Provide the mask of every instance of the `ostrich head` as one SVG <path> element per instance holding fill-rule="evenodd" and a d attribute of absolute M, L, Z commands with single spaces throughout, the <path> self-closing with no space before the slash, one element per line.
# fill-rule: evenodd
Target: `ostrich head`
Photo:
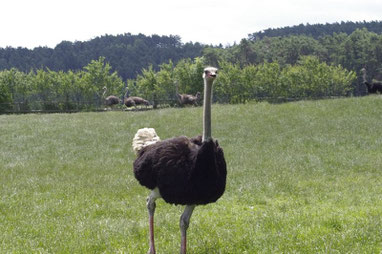
<path fill-rule="evenodd" d="M 217 76 L 218 69 L 214 67 L 207 67 L 204 69 L 203 78 L 204 79 L 212 83 L 215 79 Z"/>
<path fill-rule="evenodd" d="M 366 69 L 364 68 L 362 68 L 361 71 L 362 73 L 366 73 Z"/>

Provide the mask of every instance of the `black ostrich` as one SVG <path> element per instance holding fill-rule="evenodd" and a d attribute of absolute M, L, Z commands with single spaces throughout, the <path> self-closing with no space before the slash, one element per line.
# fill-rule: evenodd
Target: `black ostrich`
<path fill-rule="evenodd" d="M 178 88 L 178 84 L 176 82 L 176 96 L 180 105 L 183 106 L 188 105 L 192 105 L 197 106 L 201 96 L 200 92 L 198 92 L 194 95 L 196 96 L 189 94 L 179 94 Z"/>
<path fill-rule="evenodd" d="M 150 105 L 149 101 L 146 100 L 140 97 L 133 96 L 129 96 L 129 91 L 126 91 L 124 98 L 124 103 L 126 106 L 127 107 L 136 107 L 138 105 L 146 105 L 146 106 Z"/>
<path fill-rule="evenodd" d="M 159 139 L 153 129 L 153 133 L 141 135 L 139 130 L 133 141 L 133 148 L 138 152 L 138 156 L 134 163 L 134 173 L 136 178 L 140 184 L 152 190 L 147 199 L 147 205 L 149 216 L 150 240 L 150 245 L 149 254 L 155 254 L 154 239 L 154 213 L 156 205 L 155 199 L 162 197 L 167 203 L 186 206 L 184 211 L 180 218 L 181 242 L 180 254 L 186 254 L 186 231 L 189 225 L 190 218 L 196 205 L 203 205 L 217 201 L 223 194 L 225 190 L 227 169 L 223 151 L 218 142 L 213 140 L 211 136 L 211 111 L 212 89 L 213 82 L 217 75 L 217 69 L 213 67 L 206 67 L 203 75 L 204 84 L 203 135 L 191 139 L 183 136 L 160 141 L 154 141 Z"/>
<path fill-rule="evenodd" d="M 105 98 L 106 93 L 107 93 L 107 88 L 105 85 L 103 88 L 104 91 L 102 96 L 104 99 L 105 97 L 104 102 L 107 107 L 111 108 L 115 105 L 119 105 L 117 104 L 121 103 L 121 98 L 120 100 L 117 96 L 111 95 Z"/>
<path fill-rule="evenodd" d="M 361 72 L 363 72 L 363 83 L 367 88 L 369 94 L 371 94 L 382 93 L 382 82 L 380 81 L 375 81 L 371 82 L 371 85 L 366 79 L 366 69 L 362 67 Z"/>

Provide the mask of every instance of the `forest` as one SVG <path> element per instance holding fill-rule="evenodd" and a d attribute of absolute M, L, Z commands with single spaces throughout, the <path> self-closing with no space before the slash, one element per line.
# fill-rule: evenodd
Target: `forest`
<path fill-rule="evenodd" d="M 127 89 L 131 95 L 146 97 L 154 107 L 163 104 L 173 105 L 175 101 L 175 83 L 179 85 L 179 92 L 193 94 L 202 90 L 201 72 L 204 66 L 211 65 L 219 67 L 220 71 L 214 101 L 222 103 L 241 103 L 251 100 L 285 101 L 298 99 L 364 95 L 368 92 L 362 83 L 360 68 L 367 68 L 368 79 L 382 80 L 382 22 L 348 22 L 320 25 L 302 25 L 277 29 L 270 29 L 248 35 L 237 44 L 224 46 L 205 45 L 195 42 L 182 43 L 180 36 L 138 35 L 127 34 L 114 36 L 106 35 L 84 42 L 73 42 L 63 41 L 54 48 L 39 47 L 31 50 L 24 48 L 0 48 L 0 112 L 38 110 L 89 110 L 102 107 L 103 86 L 107 87 L 108 95 L 114 94 L 122 99 Z"/>

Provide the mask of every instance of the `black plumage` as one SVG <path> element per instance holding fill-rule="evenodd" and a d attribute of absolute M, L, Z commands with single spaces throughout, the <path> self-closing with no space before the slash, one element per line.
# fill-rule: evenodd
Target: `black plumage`
<path fill-rule="evenodd" d="M 361 71 L 363 74 L 363 83 L 367 88 L 369 94 L 371 94 L 382 93 L 382 82 L 380 81 L 373 81 L 370 83 L 367 81 L 366 76 L 367 76 L 366 72 L 366 68 L 362 68 Z"/>
<path fill-rule="evenodd" d="M 213 140 L 211 134 L 211 119 L 212 85 L 217 76 L 217 69 L 213 67 L 206 67 L 203 72 L 204 86 L 203 121 L 203 135 L 190 139 L 183 136 L 160 141 L 153 128 L 145 128 L 138 130 L 133 140 L 133 149 L 138 153 L 133 165 L 135 177 L 140 184 L 152 190 L 147 199 L 147 207 L 149 215 L 150 243 L 149 254 L 155 254 L 154 233 L 154 216 L 156 204 L 155 199 L 162 198 L 168 203 L 180 205 L 185 205 L 185 209 L 180 219 L 181 241 L 181 254 L 186 254 L 186 233 L 189 226 L 190 218 L 196 205 L 202 205 L 214 202 L 222 196 L 225 190 L 227 171 L 223 151 L 218 142 Z"/>
<path fill-rule="evenodd" d="M 189 138 L 182 136 L 157 142 L 142 149 L 134 163 L 134 173 L 136 178 L 140 184 L 150 189 L 158 188 L 161 196 L 165 201 L 172 204 L 187 205 L 202 205 L 214 202 L 223 195 L 225 188 L 227 170 L 223 150 L 219 145 L 217 141 L 209 140 L 202 142 L 202 137 Z"/>
<path fill-rule="evenodd" d="M 371 84 L 366 81 L 363 82 L 367 88 L 369 94 L 382 93 L 382 82 L 372 82 Z"/>

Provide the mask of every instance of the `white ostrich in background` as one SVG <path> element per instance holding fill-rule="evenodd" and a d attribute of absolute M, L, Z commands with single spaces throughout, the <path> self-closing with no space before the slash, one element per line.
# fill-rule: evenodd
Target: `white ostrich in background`
<path fill-rule="evenodd" d="M 105 98 L 107 92 L 107 88 L 105 85 L 103 88 L 104 92 L 103 93 L 102 98 L 104 98 L 104 104 L 110 109 L 114 106 L 119 104 L 120 102 L 121 104 L 121 98 L 120 100 L 117 96 L 111 95 Z M 105 110 L 107 109 L 106 107 Z"/>

